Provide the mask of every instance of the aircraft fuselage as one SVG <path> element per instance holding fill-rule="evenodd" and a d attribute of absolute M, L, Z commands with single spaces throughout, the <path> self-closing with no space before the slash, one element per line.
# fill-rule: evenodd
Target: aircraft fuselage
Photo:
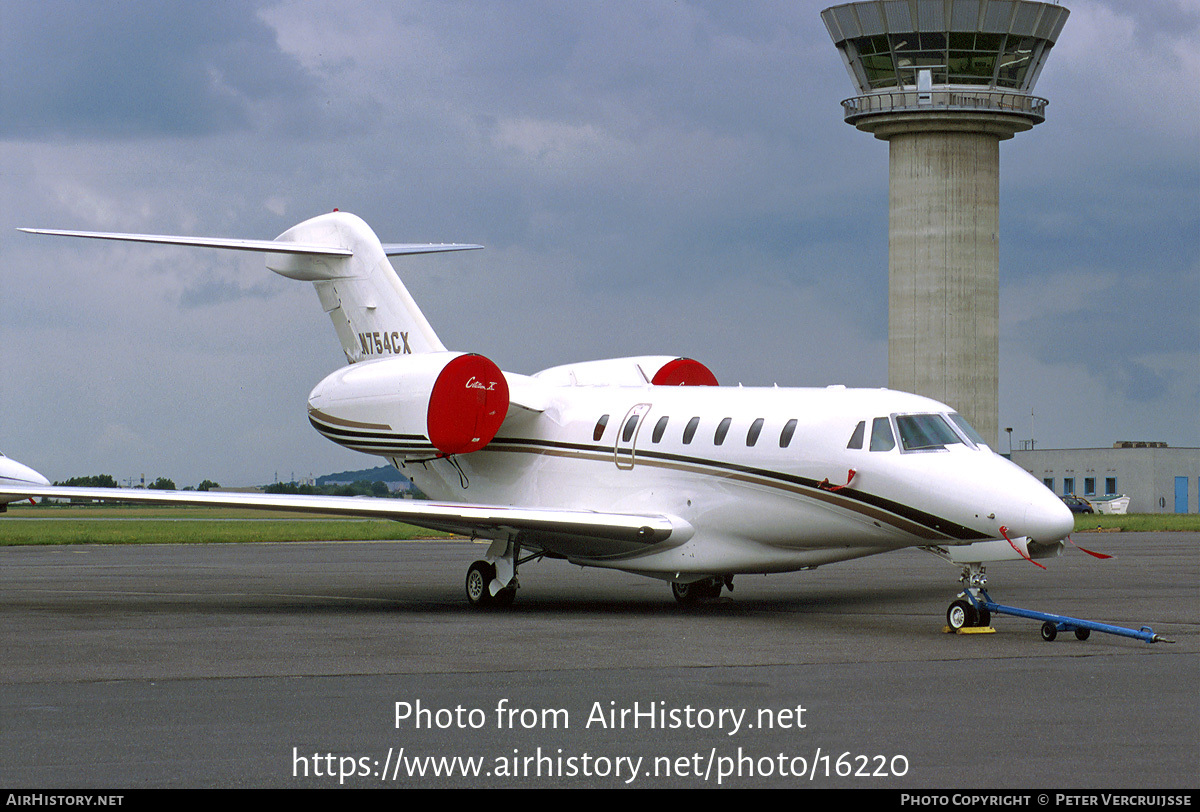
<path fill-rule="evenodd" d="M 432 499 L 671 516 L 693 529 L 655 545 L 592 545 L 579 540 L 546 544 L 548 551 L 582 563 L 653 573 L 786 571 L 917 545 L 954 545 L 999 538 L 1003 526 L 1009 535 L 1056 541 L 1068 532 L 1069 512 L 1039 481 L 954 428 L 949 407 L 926 398 L 882 389 L 674 386 L 555 386 L 542 412 L 514 408 L 488 446 L 469 454 L 442 457 L 425 438 L 391 432 L 388 402 L 341 396 L 336 374 L 315 389 L 309 405 L 313 425 L 330 439 L 354 449 L 387 457 Z M 906 448 L 896 421 L 910 415 L 933 416 L 955 436 L 934 448 Z M 891 448 L 871 447 L 871 428 L 882 418 L 892 436 Z M 854 435 L 860 422 L 864 427 L 855 449 Z"/>

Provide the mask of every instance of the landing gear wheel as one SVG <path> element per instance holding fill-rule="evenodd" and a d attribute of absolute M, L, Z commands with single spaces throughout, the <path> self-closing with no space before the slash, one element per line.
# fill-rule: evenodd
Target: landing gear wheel
<path fill-rule="evenodd" d="M 704 599 L 714 600 L 718 599 L 724 586 L 724 579 L 719 577 L 700 582 L 702 589 Z"/>
<path fill-rule="evenodd" d="M 696 605 L 704 602 L 719 599 L 722 590 L 726 585 L 726 577 L 717 576 L 687 583 L 677 582 L 672 582 L 672 592 L 677 601 L 685 605 Z"/>
<path fill-rule="evenodd" d="M 1055 640 L 1057 636 L 1057 628 L 1056 624 L 1050 621 L 1047 621 L 1042 624 L 1040 632 L 1043 640 L 1047 642 L 1051 642 Z"/>
<path fill-rule="evenodd" d="M 984 627 L 990 626 L 990 611 L 986 608 L 979 608 L 977 611 L 978 615 L 977 620 L 977 626 Z"/>
<path fill-rule="evenodd" d="M 690 606 L 699 604 L 705 598 L 703 586 L 703 582 L 682 583 L 678 582 L 672 582 L 671 586 L 674 597 L 681 604 Z"/>
<path fill-rule="evenodd" d="M 1090 635 L 1090 629 L 1084 628 L 1076 628 L 1074 631 L 1076 638 L 1081 641 L 1085 641 L 1089 639 Z"/>
<path fill-rule="evenodd" d="M 509 597 L 507 604 L 501 603 L 497 600 L 504 590 L 495 597 L 491 595 L 489 588 L 490 583 L 496 576 L 496 569 L 491 563 L 481 560 L 473 563 L 468 570 L 465 583 L 466 592 L 469 603 L 473 606 L 480 607 L 511 604 L 513 596 Z"/>
<path fill-rule="evenodd" d="M 963 628 L 978 625 L 978 615 L 974 607 L 965 600 L 956 600 L 949 605 L 947 612 L 947 625 L 953 630 L 957 631 Z"/>

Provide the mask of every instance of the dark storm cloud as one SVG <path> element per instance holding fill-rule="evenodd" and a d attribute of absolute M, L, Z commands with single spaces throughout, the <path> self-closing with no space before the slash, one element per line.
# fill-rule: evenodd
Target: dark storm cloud
<path fill-rule="evenodd" d="M 243 2 L 164 2 L 153 0 L 115 4 L 53 0 L 42 3 L 0 3 L 0 110 L 0 137 L 15 139 L 79 138 L 92 139 L 211 134 L 250 127 L 251 105 L 269 99 L 302 94 L 309 81 L 292 58 L 279 51 L 273 31 L 257 17 L 255 4 Z"/>

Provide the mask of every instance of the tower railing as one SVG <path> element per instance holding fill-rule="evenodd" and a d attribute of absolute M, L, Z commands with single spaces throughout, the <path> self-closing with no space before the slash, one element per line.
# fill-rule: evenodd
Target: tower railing
<path fill-rule="evenodd" d="M 1047 99 L 1019 92 L 963 88 L 946 88 L 923 91 L 913 88 L 891 91 L 879 91 L 842 100 L 845 122 L 852 124 L 867 116 L 886 113 L 940 111 L 993 112 L 1017 114 L 1027 118 L 1036 124 L 1044 121 Z"/>

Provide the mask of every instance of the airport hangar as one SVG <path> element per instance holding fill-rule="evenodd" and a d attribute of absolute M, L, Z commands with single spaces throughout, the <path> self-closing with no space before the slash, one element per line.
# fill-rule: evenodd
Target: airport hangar
<path fill-rule="evenodd" d="M 1011 457 L 1013 462 L 1044 482 L 1056 494 L 1098 498 L 1125 495 L 1130 498 L 1127 513 L 1200 513 L 1200 448 L 1171 447 L 1161 442 L 1117 442 L 1110 448 L 1012 450 Z"/>

